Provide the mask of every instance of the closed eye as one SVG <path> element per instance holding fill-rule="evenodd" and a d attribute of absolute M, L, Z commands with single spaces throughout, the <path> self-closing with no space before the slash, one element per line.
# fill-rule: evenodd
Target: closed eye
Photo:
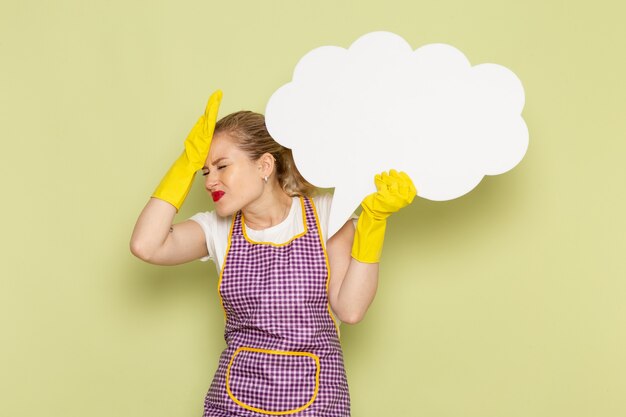
<path fill-rule="evenodd" d="M 227 165 L 222 165 L 217 167 L 218 170 L 221 170 L 227 167 Z M 202 175 L 205 176 L 209 175 L 210 171 L 208 170 L 202 172 Z"/>

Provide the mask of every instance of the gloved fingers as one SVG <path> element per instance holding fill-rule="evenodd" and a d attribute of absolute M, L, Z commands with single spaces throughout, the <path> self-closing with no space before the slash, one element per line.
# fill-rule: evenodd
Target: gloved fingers
<path fill-rule="evenodd" d="M 387 197 L 394 196 L 403 200 L 408 204 L 412 202 L 416 194 L 416 189 L 410 177 L 405 172 L 401 171 L 399 173 L 396 169 L 391 169 L 387 172 L 383 172 L 375 176 L 375 184 L 379 194 Z"/>
<path fill-rule="evenodd" d="M 396 178 L 392 177 L 394 176 L 389 175 L 387 178 L 387 182 L 388 190 L 390 194 L 395 196 L 399 195 L 400 191 L 399 190 L 399 183 Z"/>
<path fill-rule="evenodd" d="M 399 178 L 401 179 L 402 183 L 406 185 L 406 194 L 405 194 L 408 202 L 411 203 L 413 200 L 416 194 L 416 189 L 414 184 L 410 177 L 404 172 L 401 171 L 399 174 Z"/>
<path fill-rule="evenodd" d="M 379 177 L 384 190 L 388 190 L 395 180 L 388 172 L 385 171 L 378 175 Z"/>
<path fill-rule="evenodd" d="M 398 192 L 401 198 L 405 200 L 407 200 L 410 194 L 410 191 L 409 184 L 401 178 L 397 181 L 398 185 Z"/>
<path fill-rule="evenodd" d="M 408 184 L 413 184 L 411 179 L 404 171 L 400 171 L 398 174 L 399 178 L 404 182 Z"/>
<path fill-rule="evenodd" d="M 195 160 L 197 158 L 195 156 L 203 153 L 203 149 L 205 145 L 196 139 L 202 136 L 201 132 L 203 131 L 206 119 L 203 114 L 198 120 L 188 135 L 184 143 L 186 152 L 191 160 Z"/>
<path fill-rule="evenodd" d="M 396 210 L 397 210 L 411 203 L 416 195 L 416 189 L 411 179 L 405 172 L 401 171 L 399 172 L 394 169 L 390 169 L 388 175 L 382 176 L 384 179 L 387 186 L 387 192 L 385 195 L 389 203 L 397 206 Z M 391 202 L 395 199 L 395 203 Z"/>
<path fill-rule="evenodd" d="M 393 170 L 387 172 L 383 172 L 375 176 L 375 181 L 377 190 L 377 194 L 383 199 L 388 201 L 392 198 L 397 198 L 399 193 L 400 193 L 399 186 L 400 185 L 398 180 L 397 173 Z"/>
<path fill-rule="evenodd" d="M 387 188 L 387 186 L 383 177 L 384 172 L 383 174 L 379 174 L 375 175 L 374 180 L 376 188 L 378 192 L 384 192 Z"/>
<path fill-rule="evenodd" d="M 417 191 L 415 186 L 413 182 L 411 181 L 409 187 L 410 189 L 409 193 L 410 191 L 409 197 L 410 195 L 409 201 L 409 205 L 413 201 L 417 194 Z"/>
<path fill-rule="evenodd" d="M 220 103 L 222 96 L 222 92 L 218 89 L 210 96 L 204 114 L 198 120 L 188 135 L 185 141 L 185 151 L 189 160 L 196 166 L 201 167 L 204 163 L 206 159 L 212 139 Z"/>
<path fill-rule="evenodd" d="M 405 191 L 406 191 L 403 186 L 403 182 L 398 173 L 395 169 L 390 169 L 389 172 L 390 184 L 393 184 L 393 186 L 390 186 L 390 190 L 392 190 L 394 194 L 398 195 L 398 196 L 402 197 L 405 195 Z"/>
<path fill-rule="evenodd" d="M 204 114 L 207 118 L 216 120 L 217 113 L 223 94 L 221 90 L 217 90 L 211 94 L 207 103 Z"/>
<path fill-rule="evenodd" d="M 400 194 L 404 195 L 404 184 L 405 182 L 403 177 L 394 169 L 390 169 L 387 174 L 386 172 L 382 173 L 381 176 L 384 182 L 387 186 L 387 189 L 392 190 L 396 193 L 400 193 Z"/>

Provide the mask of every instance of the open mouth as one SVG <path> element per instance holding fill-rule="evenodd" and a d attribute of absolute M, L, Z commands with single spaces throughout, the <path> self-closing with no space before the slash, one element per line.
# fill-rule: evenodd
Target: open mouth
<path fill-rule="evenodd" d="M 225 194 L 223 190 L 222 192 L 221 190 L 219 191 L 215 191 L 211 193 L 213 201 L 216 202 L 221 199 L 224 195 Z"/>

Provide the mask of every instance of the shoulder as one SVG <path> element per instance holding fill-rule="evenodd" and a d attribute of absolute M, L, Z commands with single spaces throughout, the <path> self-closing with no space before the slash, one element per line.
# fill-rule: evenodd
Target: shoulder
<path fill-rule="evenodd" d="M 203 258 L 200 260 L 205 261 L 211 259 L 215 261 L 218 266 L 223 250 L 226 246 L 232 218 L 230 217 L 227 218 L 218 216 L 215 211 L 209 211 L 205 212 L 198 212 L 188 219 L 194 221 L 200 225 L 204 232 L 209 256 Z"/>
<path fill-rule="evenodd" d="M 215 211 L 198 212 L 188 219 L 199 223 L 207 236 L 212 238 L 221 236 L 223 234 L 227 234 L 230 228 L 232 217 L 219 217 Z"/>
<path fill-rule="evenodd" d="M 214 211 L 207 211 L 205 212 L 199 212 L 190 217 L 189 220 L 192 220 L 200 224 L 204 228 L 213 226 L 216 222 L 218 217 Z"/>

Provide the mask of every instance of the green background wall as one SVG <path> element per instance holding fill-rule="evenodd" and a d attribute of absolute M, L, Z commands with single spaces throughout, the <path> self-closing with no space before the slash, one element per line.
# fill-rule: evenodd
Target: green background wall
<path fill-rule="evenodd" d="M 625 112 L 626 108 L 625 7 L 615 1 L 325 1 L 152 1 L 4 0 L 0 6 L 0 175 L 2 198 L 0 318 L 0 416 L 113 416 L 198 417 L 223 344 L 223 319 L 215 291 L 217 277 L 212 264 L 197 262 L 177 267 L 158 267 L 143 263 L 129 254 L 128 243 L 134 222 L 160 178 L 180 152 L 186 134 L 201 113 L 211 90 L 224 89 L 222 115 L 241 109 L 263 111 L 270 94 L 289 80 L 295 64 L 308 50 L 324 45 L 348 46 L 360 35 L 377 30 L 395 31 L 414 47 L 441 41 L 461 49 L 473 64 L 493 62 L 509 67 L 522 80 L 527 95 L 524 116 L 531 135 L 527 157 L 508 174 L 486 178 L 471 194 L 440 204 L 420 199 L 390 220 L 378 295 L 364 322 L 341 328 L 355 416 L 502 417 L 612 417 L 626 415 L 626 281 Z M 209 208 L 209 199 L 198 179 L 177 221 Z"/>

